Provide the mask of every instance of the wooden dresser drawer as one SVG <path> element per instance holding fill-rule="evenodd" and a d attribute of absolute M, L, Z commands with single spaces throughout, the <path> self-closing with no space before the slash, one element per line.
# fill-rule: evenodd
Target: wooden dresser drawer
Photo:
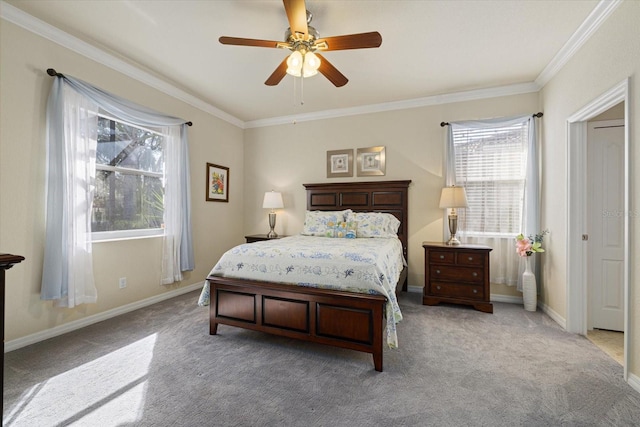
<path fill-rule="evenodd" d="M 430 280 L 447 280 L 482 284 L 484 281 L 484 273 L 482 268 L 447 266 L 434 264 L 430 269 Z"/>
<path fill-rule="evenodd" d="M 455 252 L 435 251 L 431 251 L 429 257 L 430 262 L 434 263 L 440 263 L 453 264 L 455 261 Z"/>
<path fill-rule="evenodd" d="M 484 265 L 485 259 L 484 254 L 480 254 L 472 252 L 465 252 L 461 251 L 457 253 L 457 265 L 471 265 L 480 266 Z"/>
<path fill-rule="evenodd" d="M 458 284 L 442 282 L 436 282 L 432 281 L 430 284 L 430 290 L 433 295 L 473 299 L 484 298 L 484 292 L 482 284 L 476 285 L 462 284 Z"/>

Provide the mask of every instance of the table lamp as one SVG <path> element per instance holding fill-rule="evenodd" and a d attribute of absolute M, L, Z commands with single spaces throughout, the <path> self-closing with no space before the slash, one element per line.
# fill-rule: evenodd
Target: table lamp
<path fill-rule="evenodd" d="M 451 237 L 445 244 L 453 246 L 462 244 L 456 237 L 457 229 L 457 220 L 458 218 L 456 208 L 464 208 L 468 207 L 468 203 L 464 187 L 457 187 L 454 185 L 443 188 L 441 193 L 441 197 L 439 207 L 443 209 L 451 209 L 451 210 L 448 216 L 448 224 Z"/>
<path fill-rule="evenodd" d="M 274 238 L 278 237 L 277 233 L 274 230 L 276 222 L 276 216 L 275 209 L 283 209 L 283 201 L 282 196 L 280 192 L 276 192 L 272 190 L 272 191 L 265 193 L 263 201 L 263 208 L 272 210 L 269 214 L 269 220 L 270 230 L 266 237 L 270 238 Z"/>

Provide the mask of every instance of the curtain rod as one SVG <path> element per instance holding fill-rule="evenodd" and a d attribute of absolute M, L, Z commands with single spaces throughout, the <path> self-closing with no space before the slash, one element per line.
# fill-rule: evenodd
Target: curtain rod
<path fill-rule="evenodd" d="M 532 117 L 541 118 L 543 115 L 542 111 L 537 113 L 533 114 Z M 442 127 L 447 126 L 450 124 L 447 122 L 441 122 L 440 125 Z"/>
<path fill-rule="evenodd" d="M 65 76 L 61 73 L 58 73 L 55 69 L 51 68 L 48 68 L 46 71 L 48 75 L 54 77 L 52 76 L 59 77 L 63 77 Z M 191 126 L 194 124 L 190 121 L 187 122 L 185 122 L 186 125 Z"/>

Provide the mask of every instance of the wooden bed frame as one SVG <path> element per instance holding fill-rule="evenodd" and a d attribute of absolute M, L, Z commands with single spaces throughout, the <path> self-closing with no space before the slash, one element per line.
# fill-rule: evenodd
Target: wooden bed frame
<path fill-rule="evenodd" d="M 285 284 L 210 276 L 206 279 L 210 285 L 210 335 L 216 335 L 218 323 L 323 344 L 355 350 L 373 354 L 375 371 L 383 371 L 383 351 L 386 297 L 379 295 L 372 295 L 322 289 L 301 287 Z M 350 209 L 354 211 L 391 213 L 401 221 L 398 236 L 402 242 L 404 255 L 407 260 L 408 226 L 408 188 L 411 181 L 377 181 L 340 183 L 304 184 L 307 192 L 307 210 L 319 210 L 328 211 Z M 396 293 L 407 288 L 407 268 L 405 267 L 396 288 Z"/>

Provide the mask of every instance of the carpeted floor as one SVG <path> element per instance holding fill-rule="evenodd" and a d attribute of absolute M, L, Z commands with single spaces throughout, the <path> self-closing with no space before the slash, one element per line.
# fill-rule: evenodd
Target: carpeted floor
<path fill-rule="evenodd" d="M 422 306 L 420 294 L 403 294 L 399 302 L 405 318 L 398 328 L 400 349 L 385 350 L 384 373 L 375 372 L 371 355 L 305 343 L 221 325 L 216 336 L 208 336 L 208 309 L 196 306 L 197 291 L 37 344 L 5 354 L 4 426 L 13 426 L 307 426 L 573 426 L 637 426 L 640 419 L 640 395 L 622 380 L 622 367 L 584 337 L 566 333 L 545 314 L 526 312 L 518 305 L 495 303 L 493 316 L 461 306 Z"/>

